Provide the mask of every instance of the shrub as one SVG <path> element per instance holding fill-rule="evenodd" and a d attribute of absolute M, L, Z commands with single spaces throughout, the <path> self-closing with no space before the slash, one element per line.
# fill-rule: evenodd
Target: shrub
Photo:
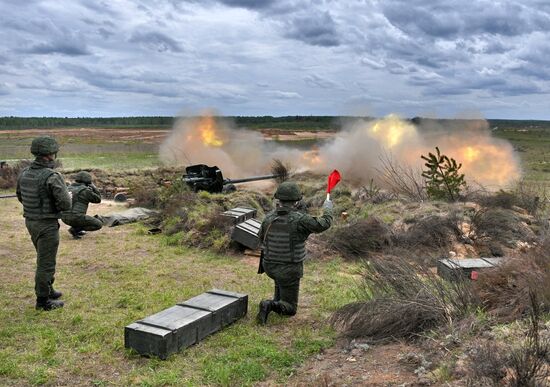
<path fill-rule="evenodd" d="M 537 299 L 536 293 L 529 292 L 530 313 L 527 331 L 524 339 L 522 338 L 519 343 L 511 343 L 497 344 L 487 341 L 474 347 L 468 354 L 468 385 L 478 385 L 482 383 L 489 385 L 530 386 L 545 385 L 549 372 L 550 340 L 540 337 L 541 310 L 537 307 L 541 304 Z"/>
<path fill-rule="evenodd" d="M 401 164 L 395 160 L 389 154 L 385 154 L 380 157 L 380 168 L 376 168 L 378 177 L 383 185 L 387 187 L 395 196 L 403 196 L 408 199 L 415 201 L 423 201 L 427 199 L 426 184 L 425 180 L 423 179 L 421 170 L 417 170 L 407 165 Z"/>
<path fill-rule="evenodd" d="M 439 147 L 436 147 L 436 155 L 430 152 L 427 156 L 421 155 L 421 158 L 426 161 L 425 166 L 427 169 L 422 172 L 422 176 L 426 179 L 427 191 L 428 195 L 435 199 L 446 199 L 454 201 L 458 199 L 461 190 L 466 184 L 464 180 L 464 174 L 458 173 L 463 164 L 458 164 L 454 159 L 440 153 Z"/>
<path fill-rule="evenodd" d="M 530 291 L 535 293 L 536 299 L 539 303 L 538 308 L 545 312 L 550 312 L 550 267 L 550 238 L 546 237 L 538 247 L 530 250 L 517 257 L 509 258 L 501 265 L 493 269 L 484 271 L 475 285 L 476 290 L 485 309 L 499 322 L 508 322 L 528 315 L 531 307 L 530 296 Z"/>
<path fill-rule="evenodd" d="M 550 340 L 541 338 L 539 333 L 541 319 L 539 303 L 535 292 L 530 292 L 531 310 L 529 321 L 529 326 L 525 341 L 520 346 L 513 349 L 510 355 L 510 365 L 512 369 L 511 384 L 514 386 L 536 386 L 538 382 L 545 383 L 550 372 L 550 365 L 549 361 L 550 353 Z"/>
<path fill-rule="evenodd" d="M 227 194 L 213 194 L 203 191 L 197 193 L 192 191 L 181 181 L 177 181 L 171 186 L 159 190 L 158 201 L 161 212 L 161 226 L 167 235 L 182 234 L 181 242 L 187 246 L 212 249 L 219 252 L 227 250 L 230 244 L 229 236 L 232 225 L 229 219 L 221 215 L 222 212 L 235 207 L 255 208 L 260 216 L 271 207 L 271 201 L 263 194 L 245 191 L 238 191 Z"/>
<path fill-rule="evenodd" d="M 158 207 L 160 199 L 159 198 L 159 187 L 153 184 L 140 181 L 141 182 L 134 182 L 130 184 L 129 189 L 134 200 L 132 205 L 139 207 L 154 208 Z"/>
<path fill-rule="evenodd" d="M 452 323 L 463 316 L 478 305 L 477 299 L 469 283 L 464 281 L 447 282 L 428 270 L 424 269 L 401 258 L 385 256 L 384 260 L 374 260 L 365 264 L 359 295 L 362 300 L 345 306 L 331 316 L 331 323 L 348 337 L 362 337 L 377 341 L 383 341 L 404 338 L 411 338 L 424 331 Z"/>
<path fill-rule="evenodd" d="M 458 226 L 460 219 L 458 212 L 452 211 L 447 216 L 435 215 L 431 215 L 421 219 L 415 223 L 404 233 L 397 236 L 397 245 L 404 248 L 412 248 L 425 247 L 434 249 L 437 248 L 449 248 L 454 240 L 461 235 L 461 231 Z"/>
<path fill-rule="evenodd" d="M 490 208 L 476 211 L 471 218 L 473 237 L 478 241 L 495 241 L 503 244 L 509 247 L 515 247 L 515 242 L 519 240 L 525 240 L 532 241 L 534 237 L 534 233 L 529 228 L 525 226 L 514 212 L 509 210 L 498 208 Z"/>
<path fill-rule="evenodd" d="M 385 247 L 391 245 L 392 236 L 390 227 L 376 217 L 371 217 L 365 220 L 359 220 L 341 227 L 335 228 L 327 234 L 329 246 L 347 258 L 351 258 L 364 257 L 370 252 L 382 250 Z"/>
<path fill-rule="evenodd" d="M 491 341 L 486 341 L 481 344 L 471 349 L 468 354 L 468 385 L 498 385 L 506 375 L 509 359 L 508 349 Z"/>
<path fill-rule="evenodd" d="M 388 202 L 396 199 L 396 195 L 394 193 L 383 190 L 375 184 L 373 179 L 371 179 L 368 186 L 361 186 L 355 195 L 353 199 L 365 202 L 369 202 L 374 204 L 378 204 Z"/>

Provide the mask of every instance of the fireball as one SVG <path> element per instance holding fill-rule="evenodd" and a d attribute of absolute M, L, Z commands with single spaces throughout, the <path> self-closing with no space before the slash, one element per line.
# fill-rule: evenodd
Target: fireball
<path fill-rule="evenodd" d="M 385 118 L 376 122 L 370 129 L 369 135 L 379 142 L 388 150 L 389 150 L 404 143 L 408 139 L 416 136 L 416 130 L 414 126 L 402 120 L 397 115 L 390 115 Z"/>
<path fill-rule="evenodd" d="M 463 173 L 465 173 L 468 180 L 474 180 L 490 186 L 505 187 L 521 177 L 521 170 L 512 148 L 509 144 L 492 143 L 486 138 L 476 137 L 469 139 L 477 145 L 470 145 L 460 146 L 454 150 L 449 150 L 449 154 L 455 153 L 457 162 L 462 162 L 463 166 Z"/>
<path fill-rule="evenodd" d="M 212 116 L 203 116 L 200 120 L 197 125 L 197 130 L 199 131 L 201 140 L 203 145 L 208 146 L 220 147 L 224 144 L 222 139 L 220 139 L 217 133 L 217 126 L 215 121 Z"/>

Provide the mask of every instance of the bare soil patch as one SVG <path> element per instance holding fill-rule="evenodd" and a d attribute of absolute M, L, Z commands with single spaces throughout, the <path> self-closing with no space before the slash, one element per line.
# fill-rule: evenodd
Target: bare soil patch
<path fill-rule="evenodd" d="M 288 386 L 340 386 L 344 385 L 355 386 L 360 385 L 364 386 L 415 385 L 421 385 L 422 382 L 414 372 L 414 368 L 402 363 L 402 357 L 415 349 L 411 346 L 403 343 L 394 343 L 386 345 L 372 346 L 361 344 L 356 346 L 345 341 L 341 341 L 336 345 L 313 357 L 302 366 L 294 377 L 290 379 Z M 262 385 L 273 385 L 268 382 Z"/>
<path fill-rule="evenodd" d="M 64 129 L 36 129 L 14 130 L 8 130 L 0 131 L 0 137 L 7 136 L 11 138 L 28 138 L 37 136 L 45 133 L 60 138 L 72 137 L 83 138 L 92 138 L 96 141 L 104 140 L 108 142 L 119 142 L 138 141 L 148 143 L 161 143 L 170 131 L 166 129 L 149 129 L 127 128 L 123 129 L 103 128 L 68 128 Z"/>
<path fill-rule="evenodd" d="M 266 129 L 262 129 L 261 132 L 266 140 L 290 141 L 313 140 L 320 140 L 332 138 L 335 134 L 335 132 L 329 131 L 294 131 L 277 129 L 271 128 Z"/>

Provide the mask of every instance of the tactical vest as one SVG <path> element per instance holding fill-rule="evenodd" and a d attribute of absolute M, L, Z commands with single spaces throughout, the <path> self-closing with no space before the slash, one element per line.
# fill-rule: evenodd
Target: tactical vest
<path fill-rule="evenodd" d="M 269 262 L 294 263 L 302 262 L 305 258 L 306 252 L 305 245 L 305 241 L 296 240 L 298 220 L 304 215 L 297 212 L 278 211 L 275 218 L 266 226 L 266 232 L 264 242 L 264 261 Z"/>
<path fill-rule="evenodd" d="M 72 203 L 71 214 L 86 214 L 87 212 L 89 201 L 80 198 L 80 194 L 83 190 L 87 189 L 87 185 L 71 185 L 67 188 L 72 195 Z"/>
<path fill-rule="evenodd" d="M 36 220 L 54 218 L 60 218 L 60 213 L 55 207 L 53 200 L 48 192 L 46 182 L 49 177 L 56 172 L 49 168 L 35 168 L 27 167 L 22 173 L 19 182 L 24 214 L 22 215 L 26 218 Z"/>

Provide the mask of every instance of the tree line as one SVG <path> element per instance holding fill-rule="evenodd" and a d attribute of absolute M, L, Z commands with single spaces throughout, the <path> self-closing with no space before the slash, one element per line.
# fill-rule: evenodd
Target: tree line
<path fill-rule="evenodd" d="M 178 117 L 164 116 L 105 117 L 21 117 L 8 116 L 0 118 L 0 130 L 14 129 L 91 127 L 98 128 L 170 128 Z M 270 128 L 294 130 L 338 130 L 346 120 L 360 118 L 370 120 L 375 118 L 371 117 L 308 116 L 229 116 L 224 118 L 230 119 L 239 127 L 246 127 L 252 129 L 263 129 Z M 532 120 L 512 120 L 488 119 L 489 127 L 494 129 L 515 130 L 522 128 L 528 128 L 536 130 L 550 130 L 550 121 Z M 410 121 L 417 125 L 423 126 L 431 122 L 460 129 L 463 121 L 472 121 L 457 119 L 433 119 L 414 117 Z"/>

